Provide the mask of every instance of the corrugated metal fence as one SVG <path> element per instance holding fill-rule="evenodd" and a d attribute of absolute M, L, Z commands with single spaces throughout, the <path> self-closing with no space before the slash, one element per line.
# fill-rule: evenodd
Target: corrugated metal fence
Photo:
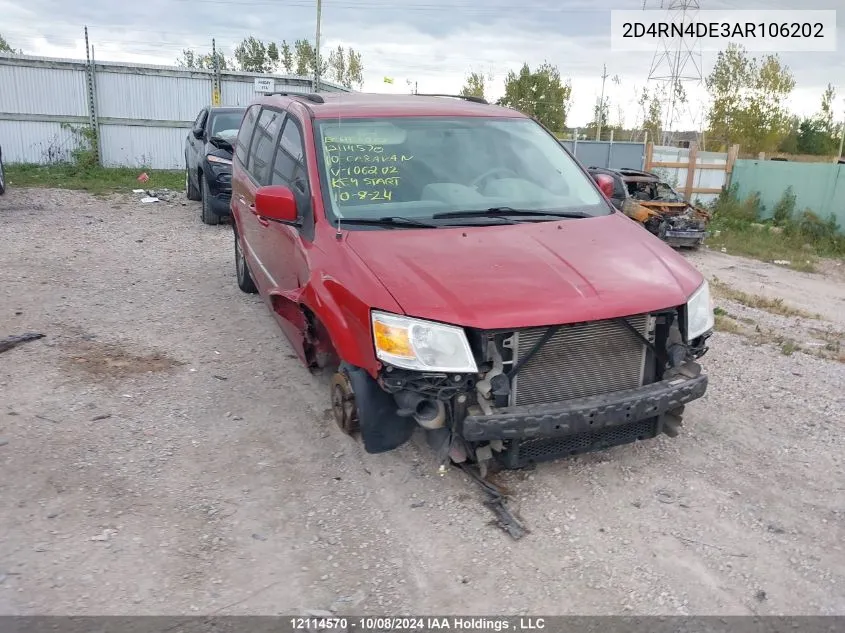
<path fill-rule="evenodd" d="M 771 217 L 775 207 L 787 189 L 791 187 L 796 199 L 796 213 L 809 208 L 825 220 L 831 215 L 835 216 L 839 225 L 845 228 L 845 165 L 840 164 L 745 160 L 736 160 L 731 183 L 737 185 L 737 192 L 741 199 L 758 192 L 765 209 L 765 217 Z"/>
<path fill-rule="evenodd" d="M 586 141 L 561 140 L 562 144 L 573 153 L 582 164 L 587 167 L 599 167 L 615 169 L 629 168 L 636 169 L 643 169 L 646 151 L 646 144 L 633 142 L 595 141 Z"/>
<path fill-rule="evenodd" d="M 67 160 L 78 143 L 78 135 L 71 128 L 91 125 L 93 115 L 99 129 L 101 162 L 105 166 L 132 166 L 165 169 L 184 168 L 184 140 L 200 109 L 211 102 L 213 71 L 123 63 L 97 62 L 93 64 L 93 114 L 89 105 L 90 94 L 86 62 L 27 56 L 12 56 L 0 53 L 0 144 L 5 162 L 47 164 Z M 221 105 L 247 105 L 255 97 L 254 82 L 256 77 L 274 77 L 276 90 L 303 93 L 312 92 L 312 78 L 223 71 L 221 75 Z M 322 91 L 344 91 L 348 90 L 331 82 L 321 81 Z"/>

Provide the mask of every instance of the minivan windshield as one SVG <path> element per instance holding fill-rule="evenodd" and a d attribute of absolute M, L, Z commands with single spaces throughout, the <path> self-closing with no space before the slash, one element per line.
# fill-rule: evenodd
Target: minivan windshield
<path fill-rule="evenodd" d="M 349 118 L 318 120 L 315 127 L 325 205 L 330 221 L 346 218 L 365 219 L 392 218 L 424 220 L 439 217 L 446 213 L 482 214 L 489 210 L 505 216 L 509 210 L 525 215 L 525 211 L 576 217 L 607 215 L 613 213 L 590 179 L 556 140 L 533 120 L 521 118 L 409 116 L 372 119 Z"/>

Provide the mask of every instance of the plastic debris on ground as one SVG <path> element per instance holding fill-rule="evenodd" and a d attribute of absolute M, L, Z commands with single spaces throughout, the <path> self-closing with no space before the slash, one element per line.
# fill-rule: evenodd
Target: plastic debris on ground
<path fill-rule="evenodd" d="M 181 197 L 181 192 L 173 191 L 167 188 L 163 188 L 158 190 L 149 190 L 139 189 L 133 190 L 133 193 L 138 194 L 145 194 L 145 197 L 141 198 L 140 202 L 144 203 L 163 202 L 175 202 Z"/>

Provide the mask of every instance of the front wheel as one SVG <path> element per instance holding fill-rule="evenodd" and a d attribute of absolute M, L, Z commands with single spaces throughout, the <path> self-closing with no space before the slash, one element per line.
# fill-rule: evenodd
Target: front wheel
<path fill-rule="evenodd" d="M 187 157 L 186 158 L 185 181 L 186 196 L 188 200 L 199 201 L 201 197 L 199 190 L 193 184 L 190 177 L 190 170 L 188 166 Z"/>
<path fill-rule="evenodd" d="M 252 278 L 246 263 L 245 257 L 240 246 L 237 232 L 234 232 L 234 247 L 237 281 L 238 287 L 245 293 L 253 294 L 257 292 L 257 288 Z"/>
<path fill-rule="evenodd" d="M 203 222 L 208 225 L 218 225 L 220 222 L 220 216 L 215 213 L 211 206 L 212 195 L 205 176 L 202 173 L 199 177 L 202 195 L 201 218 Z"/>

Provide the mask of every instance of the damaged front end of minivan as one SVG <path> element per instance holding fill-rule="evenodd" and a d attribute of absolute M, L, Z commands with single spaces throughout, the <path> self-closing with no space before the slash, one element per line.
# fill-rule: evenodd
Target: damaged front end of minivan
<path fill-rule="evenodd" d="M 672 438 L 678 434 L 686 404 L 705 395 L 708 380 L 697 361 L 705 354 L 713 327 L 706 281 L 685 305 L 648 313 L 595 321 L 538 327 L 497 330 L 465 328 L 375 311 L 372 316 L 374 346 L 381 366 L 375 378 L 358 368 L 342 367 L 333 384 L 333 404 L 336 420 L 346 432 L 360 429 L 367 452 L 390 450 L 406 442 L 417 427 L 422 427 L 441 462 L 477 462 L 483 476 L 492 464 L 508 469 L 655 437 L 663 432 Z"/>

